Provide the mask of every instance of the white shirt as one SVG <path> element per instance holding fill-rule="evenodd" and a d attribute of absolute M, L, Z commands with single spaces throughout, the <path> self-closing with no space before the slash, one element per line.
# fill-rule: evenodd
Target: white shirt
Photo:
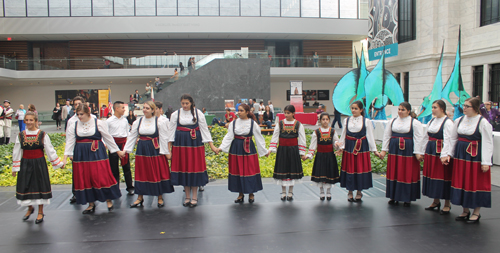
<path fill-rule="evenodd" d="M 128 136 L 129 131 L 130 127 L 127 120 L 125 116 L 123 116 L 120 118 L 118 118 L 114 115 L 109 118 L 106 121 L 108 128 L 109 133 L 112 137 L 125 138 Z"/>
<path fill-rule="evenodd" d="M 274 116 L 274 108 L 273 104 L 269 104 L 268 107 L 269 105 L 270 110 L 273 114 Z"/>
<path fill-rule="evenodd" d="M 228 131 L 223 140 L 220 147 L 223 152 L 228 153 L 232 142 L 234 138 L 234 132 L 237 135 L 242 135 L 242 136 L 250 134 L 251 123 L 251 119 L 242 120 L 244 119 L 236 119 L 234 124 L 232 121 L 229 125 Z M 261 133 L 261 130 L 258 124 L 254 120 L 253 125 L 253 134 L 259 156 L 265 156 L 268 152 L 264 138 Z M 233 124 L 237 125 L 236 126 L 233 134 Z"/>
<path fill-rule="evenodd" d="M 314 152 L 317 148 L 317 135 L 315 130 L 311 136 L 311 141 L 308 154 L 307 155 L 308 158 L 312 159 L 313 155 L 314 157 Z M 340 141 L 339 140 L 338 136 L 335 131 L 332 138 L 333 138 L 332 145 L 335 149 L 335 144 Z M 327 128 L 320 127 L 320 131 L 323 133 L 325 133 L 329 131 L 330 129 L 329 127 Z"/>
<path fill-rule="evenodd" d="M 385 128 L 383 140 L 382 151 L 389 151 L 389 143 L 392 136 L 392 132 L 401 133 L 408 133 L 411 127 L 412 117 L 408 116 L 404 118 L 398 117 L 389 121 L 387 127 Z M 423 134 L 423 128 L 421 124 L 418 120 L 414 119 L 413 122 L 413 146 L 414 154 L 423 154 L 420 147 Z M 392 129 L 391 127 L 392 124 Z"/>
<path fill-rule="evenodd" d="M 77 117 L 77 121 L 72 123 L 73 124 L 68 125 L 66 133 L 66 146 L 64 155 L 73 156 L 74 149 L 76 142 L 76 137 L 85 137 L 89 137 L 94 135 L 96 130 L 95 123 L 96 120 L 94 118 L 90 118 L 87 122 L 82 122 Z M 97 129 L 100 133 L 102 137 L 103 142 L 105 142 L 110 153 L 115 153 L 120 150 L 116 144 L 112 136 L 108 132 L 108 127 L 106 121 L 97 120 Z M 75 134 L 75 124 L 77 127 L 77 136 Z"/>
<path fill-rule="evenodd" d="M 299 123 L 298 142 L 299 150 L 299 154 L 301 155 L 305 155 L 306 151 L 306 140 L 305 131 L 303 125 Z M 280 130 L 280 126 L 279 121 L 275 126 L 274 130 L 269 149 L 272 153 L 277 151 L 277 146 L 279 143 Z M 284 124 L 295 124 L 296 120 L 290 121 L 286 121 L 288 120 L 284 119 Z"/>
<path fill-rule="evenodd" d="M 43 137 L 44 143 L 44 149 L 46 154 L 54 169 L 60 168 L 63 164 L 56 152 L 52 144 L 51 143 L 50 138 L 47 134 Z M 20 142 L 19 135 L 17 135 L 14 148 L 12 157 L 13 161 L 13 167 L 12 172 L 16 172 L 20 171 L 20 166 L 21 160 L 23 153 Z M 26 129 L 26 135 L 37 135 L 40 130 L 30 131 Z"/>
<path fill-rule="evenodd" d="M 450 132 L 450 137 L 447 139 L 445 139 L 445 143 L 442 152 L 442 156 L 446 154 L 453 157 L 456 146 L 458 139 L 458 134 L 471 135 L 475 132 L 478 122 L 482 115 L 478 115 L 471 117 L 463 116 L 455 120 L 453 127 Z M 492 166 L 493 145 L 493 141 L 492 126 L 486 119 L 482 119 L 479 125 L 479 132 L 481 135 L 481 164 Z M 463 119 L 459 127 L 458 125 L 462 117 Z"/>
<path fill-rule="evenodd" d="M 177 124 L 178 117 L 180 125 L 193 125 L 197 123 L 193 121 L 193 116 L 190 110 L 185 111 L 181 107 L 181 109 L 176 111 L 172 113 L 169 126 L 169 129 L 173 129 L 168 134 L 168 142 L 175 142 L 175 135 Z M 198 115 L 198 116 L 202 116 L 197 119 L 199 127 L 201 134 L 203 144 L 204 143 L 212 142 L 212 140 L 205 117 L 201 110 L 195 109 L 194 113 L 196 119 L 196 110 Z M 180 110 L 180 117 L 178 116 L 179 112 Z"/>
<path fill-rule="evenodd" d="M 443 122 L 446 118 L 446 116 L 444 116 L 440 118 L 434 117 L 433 119 L 428 125 L 427 132 L 433 134 L 439 132 L 440 129 Z M 443 157 L 448 156 L 444 152 L 444 144 L 446 144 L 446 140 L 450 138 L 450 133 L 453 127 L 453 122 L 451 119 L 446 121 L 444 126 L 443 127 L 443 149 L 441 152 L 441 157 Z M 428 143 L 429 139 L 429 135 L 424 133 L 422 140 L 421 147 L 422 149 L 422 153 L 425 154 L 426 147 Z"/>
<path fill-rule="evenodd" d="M 18 109 L 16 113 L 16 116 L 18 116 L 18 120 L 24 120 L 25 113 L 24 109 L 22 110 L 23 109 Z"/>
<path fill-rule="evenodd" d="M 70 129 L 70 125 L 75 123 L 76 121 L 77 123 L 78 119 L 76 112 L 70 119 L 68 119 L 66 131 L 66 135 L 68 134 L 68 130 L 69 131 L 73 131 L 74 133 L 74 126 L 73 124 L 73 128 L 71 128 L 71 130 Z M 92 119 L 96 119 L 96 116 L 92 114 L 90 114 L 91 118 Z"/>
<path fill-rule="evenodd" d="M 373 129 L 373 125 L 370 119 L 365 118 L 365 122 L 364 122 L 366 129 L 366 138 L 368 142 L 369 148 L 370 151 L 373 152 L 377 151 L 376 143 L 374 138 Z M 349 120 L 348 130 L 353 133 L 358 133 L 356 132 L 362 131 L 361 130 L 363 126 L 363 121 L 362 123 L 363 116 L 353 117 L 355 116 L 351 116 L 350 115 Z M 347 133 L 346 127 L 345 127 L 343 127 L 341 135 L 340 140 L 339 140 L 341 144 L 340 149 L 344 149 L 345 147 L 345 140 Z M 347 117 L 343 122 L 345 126 L 347 125 Z"/>
<path fill-rule="evenodd" d="M 167 137 L 169 132 L 169 125 L 168 118 L 160 117 L 157 118 L 157 124 L 155 127 L 155 117 L 145 118 L 147 117 L 143 117 L 136 119 L 133 124 L 129 133 L 127 139 L 124 149 L 127 153 L 132 153 L 137 139 L 141 135 L 151 135 L 155 133 L 158 127 L 158 135 L 160 150 L 160 154 L 165 155 L 170 154 L 168 148 L 168 141 Z M 140 127 L 139 122 L 141 122 Z"/>

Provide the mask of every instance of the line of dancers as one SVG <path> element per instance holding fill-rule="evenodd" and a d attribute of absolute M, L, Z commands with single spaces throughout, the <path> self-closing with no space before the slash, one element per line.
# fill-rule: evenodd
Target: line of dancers
<path fill-rule="evenodd" d="M 294 118 L 295 108 L 291 104 L 284 108 L 285 119 L 277 122 L 268 150 L 255 117 L 248 105 L 243 104 L 238 107 L 238 118 L 229 124 L 227 133 L 219 147 L 214 146 L 204 115 L 195 106 L 193 98 L 186 93 L 180 98 L 181 108 L 172 114 L 170 120 L 162 116 L 154 102 L 145 102 L 143 109 L 144 117 L 137 119 L 130 128 L 124 116 L 125 104 L 118 101 L 113 104 L 114 116 L 107 121 L 100 121 L 92 116 L 80 97 L 74 98 L 75 114 L 69 121 L 66 136 L 66 148 L 63 160 L 58 157 L 50 142 L 49 136 L 37 128 L 37 115 L 28 112 L 24 119 L 27 129 L 17 136 L 13 156 L 14 160 L 13 177 L 19 171 L 16 195 L 19 204 L 29 208 L 22 220 L 27 220 L 34 211 L 34 205 L 40 206 L 36 223 L 43 222 L 43 205 L 49 204 L 52 197 L 46 162 L 43 153 L 44 148 L 53 168 L 63 168 L 70 157 L 73 164 L 73 192 L 78 204 L 89 204 L 82 214 L 95 213 L 95 201 L 106 202 L 109 211 L 113 210 L 113 199 L 120 198 L 118 163 L 122 164 L 128 193 L 139 195 L 130 208 L 143 207 L 144 195 L 157 196 L 159 209 L 164 206 L 163 194 L 174 192 L 174 186 L 183 186 L 185 192 L 184 207 L 196 207 L 198 203 L 198 187 L 206 185 L 208 181 L 205 158 L 205 142 L 215 154 L 228 152 L 228 190 L 239 194 L 234 203 L 243 203 L 246 193 L 251 204 L 255 201 L 255 193 L 263 189 L 258 157 L 277 152 L 273 177 L 276 183 L 282 186 L 281 201 L 293 201 L 293 186 L 303 179 L 302 160 L 315 159 L 311 179 L 320 189 L 320 200 L 331 200 L 331 188 L 337 183 L 348 191 L 347 200 L 351 202 L 362 202 L 363 191 L 372 187 L 370 151 L 382 160 L 388 152 L 386 194 L 390 205 L 398 205 L 401 201 L 405 207 L 420 198 L 420 162 L 424 160 L 422 194 L 435 200 L 426 210 L 441 209 L 441 199 L 446 200 L 440 214 L 450 214 L 451 204 L 461 205 L 464 211 L 455 220 L 473 223 L 480 221 L 480 207 L 491 207 L 491 177 L 490 170 L 493 146 L 491 125 L 479 115 L 479 101 L 476 97 L 467 99 L 464 104 L 464 116 L 454 122 L 446 117 L 446 104 L 439 99 L 432 104 L 433 119 L 429 122 L 426 137 L 422 124 L 410 116 L 411 105 L 405 101 L 399 105 L 398 117 L 389 121 L 384 133 L 382 148 L 379 154 L 374 138 L 372 121 L 363 117 L 365 109 L 360 101 L 355 101 L 351 106 L 352 115 L 344 120 L 344 126 L 340 138 L 331 126 L 328 113 L 320 114 L 321 127 L 313 132 L 309 148 L 307 148 L 304 126 Z M 133 187 L 128 155 L 136 146 L 135 167 L 135 184 Z M 340 173 L 336 158 L 337 154 L 343 156 Z"/>

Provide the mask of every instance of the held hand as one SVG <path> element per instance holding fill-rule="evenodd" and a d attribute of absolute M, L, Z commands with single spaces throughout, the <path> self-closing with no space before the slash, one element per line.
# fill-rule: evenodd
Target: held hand
<path fill-rule="evenodd" d="M 338 150 L 342 145 L 342 143 L 338 142 L 337 143 L 336 141 L 335 146 Z"/>
<path fill-rule="evenodd" d="M 271 150 L 268 150 L 268 152 L 266 156 L 267 157 L 269 157 L 270 153 L 271 155 Z"/>
<path fill-rule="evenodd" d="M 415 154 L 416 159 L 421 162 L 423 159 L 423 157 L 419 154 Z"/>
<path fill-rule="evenodd" d="M 306 155 L 302 155 L 301 157 L 303 161 L 304 159 L 304 162 L 307 158 L 307 156 Z"/>
<path fill-rule="evenodd" d="M 18 172 L 14 172 L 13 170 L 12 175 L 14 177 L 15 177 L 17 173 Z"/>
<path fill-rule="evenodd" d="M 380 153 L 377 151 L 375 151 L 374 154 L 378 157 L 380 157 Z"/>
<path fill-rule="evenodd" d="M 386 151 L 381 151 L 380 154 L 379 158 L 383 160 L 386 154 Z"/>
<path fill-rule="evenodd" d="M 343 154 L 343 149 L 339 149 L 339 150 L 335 152 L 335 155 L 339 156 Z"/>
<path fill-rule="evenodd" d="M 165 155 L 167 159 L 167 160 L 171 160 L 172 156 L 171 154 L 167 154 Z"/>
<path fill-rule="evenodd" d="M 450 157 L 448 156 L 444 157 L 443 158 L 442 156 L 441 161 L 444 165 L 448 165 L 450 161 Z"/>
<path fill-rule="evenodd" d="M 490 168 L 490 166 L 488 165 L 481 165 L 481 168 L 483 172 L 487 172 Z"/>

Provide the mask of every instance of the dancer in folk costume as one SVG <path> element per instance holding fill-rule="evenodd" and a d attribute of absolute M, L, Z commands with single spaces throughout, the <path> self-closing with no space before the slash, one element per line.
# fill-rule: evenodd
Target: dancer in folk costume
<path fill-rule="evenodd" d="M 452 170 L 452 164 L 444 165 L 440 158 L 447 155 L 443 151 L 443 145 L 446 139 L 449 139 L 453 126 L 453 121 L 446 116 L 446 105 L 444 101 L 440 100 L 435 100 L 432 105 L 432 114 L 434 117 L 428 122 L 427 135 L 424 135 L 421 147 L 423 152 L 425 152 L 424 159 L 422 186 L 422 194 L 434 199 L 433 203 L 424 210 L 429 210 L 440 209 L 441 205 L 440 199 L 444 199 L 445 203 L 443 208 L 440 212 L 440 214 L 449 214 L 451 208 L 450 201 Z"/>
<path fill-rule="evenodd" d="M 443 152 L 446 156 L 442 157 L 442 162 L 446 165 L 450 163 L 450 157 L 454 157 L 453 164 L 453 172 L 451 186 L 451 203 L 463 206 L 463 212 L 460 216 L 456 217 L 456 221 L 466 221 L 469 223 L 477 223 L 481 217 L 480 212 L 481 207 L 491 208 L 491 173 L 490 168 L 492 164 L 493 144 L 492 125 L 480 115 L 479 107 L 480 103 L 479 99 L 475 98 L 469 98 L 463 103 L 464 115 L 455 121 L 449 139 L 445 139 L 445 144 Z M 470 208 L 474 209 L 471 216 Z"/>
<path fill-rule="evenodd" d="M 331 199 L 331 189 L 335 183 L 339 182 L 339 170 L 333 146 L 338 145 L 339 139 L 334 129 L 330 125 L 330 118 L 328 113 L 323 112 L 319 116 L 321 126 L 313 132 L 307 158 L 312 159 L 316 150 L 317 150 L 315 158 L 311 177 L 311 181 L 315 182 L 320 189 L 320 200 L 325 200 L 325 195 L 324 188 L 326 188 L 326 198 L 329 202 Z"/>
<path fill-rule="evenodd" d="M 362 191 L 373 187 L 372 182 L 372 174 L 370 152 L 374 152 L 378 156 L 380 155 L 377 150 L 373 132 L 373 126 L 371 121 L 363 116 L 365 114 L 362 101 L 355 101 L 351 106 L 352 115 L 344 120 L 344 126 L 340 140 L 340 149 L 343 150 L 342 155 L 342 162 L 340 179 L 341 187 L 348 189 L 348 202 L 361 202 L 362 196 Z M 355 199 L 352 192 L 357 191 Z"/>
<path fill-rule="evenodd" d="M 238 109 L 239 118 L 228 124 L 228 131 L 224 138 L 218 151 L 229 153 L 228 164 L 229 169 L 228 184 L 229 191 L 240 193 L 235 203 L 244 203 L 244 194 L 249 194 L 249 202 L 254 203 L 254 193 L 263 189 L 260 172 L 259 161 L 258 156 L 269 156 L 268 151 L 265 146 L 265 141 L 261 133 L 261 130 L 256 121 L 255 115 L 250 111 L 250 107 L 245 104 L 241 104 Z M 253 136 L 257 145 L 257 150 L 252 138 Z"/>
<path fill-rule="evenodd" d="M 144 117 L 138 119 L 133 124 L 123 151 L 118 151 L 119 157 L 124 157 L 126 152 L 131 154 L 137 141 L 137 146 L 135 160 L 135 194 L 139 194 L 137 200 L 130 206 L 131 208 L 143 206 L 144 199 L 143 195 L 158 196 L 157 206 L 160 208 L 164 206 L 164 202 L 162 194 L 174 192 L 173 186 L 171 182 L 168 161 L 171 157 L 168 147 L 167 137 L 168 133 L 168 119 L 165 117 L 156 117 L 155 114 L 156 107 L 155 103 L 151 101 L 146 101 L 143 106 Z"/>
<path fill-rule="evenodd" d="M 281 120 L 276 124 L 270 145 L 269 152 L 277 152 L 273 177 L 277 184 L 282 186 L 281 200 L 293 201 L 293 187 L 296 183 L 300 183 L 303 176 L 302 164 L 300 159 L 306 159 L 306 138 L 304 128 L 302 124 L 294 118 L 295 112 L 295 107 L 292 105 L 287 105 L 284 109 L 285 119 Z M 288 196 L 286 193 L 286 187 L 289 187 Z"/>
<path fill-rule="evenodd" d="M 382 151 L 379 158 L 383 159 L 388 151 L 389 153 L 387 168 L 386 197 L 390 199 L 389 204 L 393 205 L 397 205 L 399 201 L 403 201 L 405 207 L 409 207 L 412 201 L 420 198 L 420 160 L 424 159 L 420 146 L 423 135 L 423 127 L 419 121 L 410 116 L 411 106 L 408 102 L 403 102 L 399 105 L 398 112 L 398 117 L 390 121 L 387 126 L 384 133 Z"/>
<path fill-rule="evenodd" d="M 188 94 L 183 94 L 180 99 L 182 108 L 171 114 L 168 139 L 172 155 L 171 172 L 173 185 L 183 185 L 186 196 L 183 206 L 195 207 L 198 203 L 198 187 L 208 184 L 208 175 L 206 170 L 205 151 L 204 143 L 209 143 L 211 149 L 218 155 L 218 150 L 213 144 L 206 120 L 202 112 L 195 108 L 194 99 Z"/>
<path fill-rule="evenodd" d="M 64 164 L 57 155 L 55 150 L 51 143 L 50 138 L 45 132 L 38 129 L 38 118 L 36 114 L 32 112 L 28 112 L 24 118 L 27 129 L 19 133 L 16 139 L 13 151 L 13 165 L 12 174 L 14 177 L 18 173 L 16 189 L 16 196 L 18 204 L 22 206 L 28 206 L 28 211 L 22 220 L 28 220 L 30 216 L 34 211 L 34 205 L 38 205 L 38 216 L 34 223 L 38 224 L 43 222 L 44 215 L 43 206 L 49 204 L 52 197 L 50 181 L 47 164 L 43 151 L 45 151 L 49 160 L 54 168 L 62 168 Z"/>
<path fill-rule="evenodd" d="M 12 120 L 12 115 L 14 114 L 14 110 L 10 107 L 10 102 L 9 100 L 5 100 L 3 104 L 3 115 L 0 116 L 0 120 L 3 121 L 3 134 L 5 137 L 5 142 L 4 139 L 0 140 L 0 144 L 8 144 L 10 141 L 11 132 Z"/>
<path fill-rule="evenodd" d="M 78 204 L 89 204 L 88 208 L 81 213 L 86 214 L 90 214 L 95 212 L 95 201 L 107 202 L 107 207 L 110 212 L 113 208 L 113 204 L 111 200 L 119 198 L 121 194 L 120 190 L 111 170 L 106 150 L 106 147 L 112 154 L 120 150 L 115 143 L 113 138 L 108 132 L 108 127 L 105 121 L 98 120 L 91 117 L 90 109 L 84 104 L 79 104 L 76 108 L 77 121 L 68 125 L 66 139 L 66 146 L 64 160 L 65 162 L 69 156 L 73 161 L 73 174 L 76 202 Z M 107 143 L 105 147 L 103 140 Z"/>

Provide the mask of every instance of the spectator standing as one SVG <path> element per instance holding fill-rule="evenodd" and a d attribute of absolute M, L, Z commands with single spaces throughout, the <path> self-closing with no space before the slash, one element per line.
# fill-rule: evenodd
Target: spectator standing
<path fill-rule="evenodd" d="M 238 110 L 238 109 L 242 102 L 241 99 L 239 99 L 235 107 L 235 111 L 237 114 Z"/>
<path fill-rule="evenodd" d="M 254 102 L 252 106 L 254 108 L 253 112 L 258 115 L 260 111 L 260 106 L 257 102 L 256 104 L 256 99 L 253 99 L 253 103 Z M 260 114 L 258 118 L 257 116 L 257 122 L 259 125 L 261 121 L 260 120 Z"/>
<path fill-rule="evenodd" d="M 139 102 L 141 98 L 140 94 L 139 94 L 138 90 L 135 90 L 135 93 L 133 95 L 134 107 L 135 105 L 135 104 L 139 103 Z"/>
<path fill-rule="evenodd" d="M 313 61 L 314 67 L 319 67 L 319 57 L 317 52 L 315 52 L 313 56 Z"/>
<path fill-rule="evenodd" d="M 68 119 L 70 118 L 68 116 L 72 110 L 72 106 L 71 106 L 69 98 L 68 100 L 67 98 L 65 106 L 63 106 L 61 116 L 65 121 L 65 131 L 66 131 Z"/>
<path fill-rule="evenodd" d="M 24 115 L 25 117 L 26 111 L 23 104 L 20 104 L 19 108 L 16 112 L 15 117 L 18 121 L 19 131 L 21 132 L 25 130 Z"/>
<path fill-rule="evenodd" d="M 275 115 L 274 108 L 274 107 L 271 100 L 269 100 L 268 103 L 269 109 L 270 107 L 270 112 L 271 112 L 273 117 L 272 118 L 273 122 L 274 120 Z"/>
<path fill-rule="evenodd" d="M 342 128 L 341 118 L 341 114 L 334 106 L 334 119 L 331 126 L 333 128 L 335 127 L 335 123 L 339 122 L 338 123 L 339 128 Z"/>
<path fill-rule="evenodd" d="M 53 110 L 53 112 L 52 119 L 56 121 L 56 130 L 62 129 L 61 128 L 61 123 L 62 117 L 61 119 L 62 109 L 59 103 L 56 103 L 56 105 Z"/>
<path fill-rule="evenodd" d="M 108 110 L 107 111 L 106 105 L 102 105 L 101 109 L 100 110 L 100 117 L 101 119 L 106 118 L 107 118 L 107 114 Z"/>
<path fill-rule="evenodd" d="M 500 117 L 500 113 L 498 109 L 496 109 L 492 108 L 492 102 L 490 101 L 484 103 L 484 110 L 482 107 L 481 113 L 484 118 L 488 120 L 488 122 L 494 126 L 495 126 Z"/>
<path fill-rule="evenodd" d="M 93 115 L 97 118 L 99 115 L 99 111 L 96 105 L 93 103 L 92 105 L 92 109 L 91 111 Z"/>
<path fill-rule="evenodd" d="M 144 95 L 145 95 L 146 99 L 150 99 L 151 97 L 151 92 L 152 88 L 149 83 L 146 83 L 145 91 L 146 89 L 146 91 Z"/>
<path fill-rule="evenodd" d="M 185 68 L 182 62 L 179 62 L 179 66 L 181 74 L 183 72 Z"/>
<path fill-rule="evenodd" d="M 191 72 L 192 68 L 192 58 L 191 56 L 188 60 L 188 66 L 187 64 L 188 69 L 188 73 Z"/>
<path fill-rule="evenodd" d="M 163 85 L 163 82 L 160 81 L 160 77 L 156 77 L 155 80 L 155 88 L 157 91 L 161 91 L 162 89 L 161 85 Z"/>

